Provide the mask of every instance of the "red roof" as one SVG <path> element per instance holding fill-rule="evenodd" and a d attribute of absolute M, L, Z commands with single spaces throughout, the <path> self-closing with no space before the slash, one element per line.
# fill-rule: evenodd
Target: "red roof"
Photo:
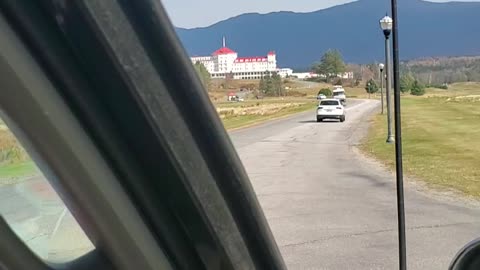
<path fill-rule="evenodd" d="M 223 47 L 219 49 L 212 53 L 214 54 L 211 55 L 217 55 L 232 54 L 236 53 L 236 52 L 226 47 Z"/>
<path fill-rule="evenodd" d="M 252 62 L 266 62 L 267 60 L 267 58 L 263 56 L 258 56 L 260 57 L 238 57 L 235 61 L 235 63 Z"/>
<path fill-rule="evenodd" d="M 267 54 L 270 55 L 275 55 L 275 52 L 273 51 L 271 51 Z"/>

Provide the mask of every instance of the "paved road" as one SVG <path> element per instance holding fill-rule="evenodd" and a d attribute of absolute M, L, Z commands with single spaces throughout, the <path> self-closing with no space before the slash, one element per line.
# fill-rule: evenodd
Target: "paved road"
<path fill-rule="evenodd" d="M 0 187 L 0 213 L 2 216 L 21 239 L 40 257 L 51 262 L 65 262 L 76 258 L 84 254 L 93 249 L 93 245 L 89 240 L 62 201 L 57 195 L 46 179 L 42 175 L 38 175 L 15 185 L 11 185 Z"/>
<path fill-rule="evenodd" d="M 396 209 L 394 177 L 358 154 L 354 147 L 365 131 L 369 116 L 379 105 L 374 101 L 357 101 L 349 103 L 346 122 L 315 123 L 314 111 L 231 133 L 231 137 L 243 161 L 289 269 L 397 269 L 398 255 L 396 225 Z M 446 269 L 455 253 L 466 243 L 480 235 L 480 210 L 452 200 L 447 201 L 417 190 L 414 185 L 407 185 L 406 194 L 408 258 L 409 269 Z"/>
<path fill-rule="evenodd" d="M 368 117 L 379 105 L 374 101 L 349 101 L 346 123 L 332 122 L 316 123 L 313 111 L 270 122 L 254 127 L 232 132 L 231 137 L 246 167 L 266 215 L 289 269 L 396 269 L 397 259 L 396 216 L 395 192 L 392 175 L 369 162 L 356 153 L 355 146 L 364 133 Z M 61 201 L 41 176 L 17 185 L 0 188 L 0 212 L 8 221 L 19 235 L 43 258 L 55 261 L 62 261 L 82 254 L 90 250 L 92 246 Z M 436 197 L 418 192 L 413 187 L 407 187 L 406 193 L 407 199 L 408 245 L 409 269 L 446 269 L 452 257 L 462 245 L 480 235 L 479 210 L 459 202 L 440 200 Z"/>

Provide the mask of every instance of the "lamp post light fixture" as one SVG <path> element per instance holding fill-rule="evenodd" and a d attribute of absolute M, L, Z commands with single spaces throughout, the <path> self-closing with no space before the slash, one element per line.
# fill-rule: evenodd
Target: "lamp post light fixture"
<path fill-rule="evenodd" d="M 391 33 L 393 26 L 393 19 L 387 15 L 381 19 L 380 22 L 380 26 L 383 31 L 384 34 L 387 39 L 388 39 Z"/>
<path fill-rule="evenodd" d="M 383 116 L 384 112 L 384 100 L 383 89 L 383 85 L 385 78 L 383 74 L 384 69 L 385 65 L 382 63 L 379 64 L 380 76 L 380 83 L 381 101 L 381 113 Z"/>
<path fill-rule="evenodd" d="M 384 16 L 380 21 L 380 26 L 383 31 L 385 38 L 385 56 L 386 62 L 385 67 L 387 80 L 386 81 L 386 92 L 387 114 L 387 119 L 388 131 L 386 143 L 393 143 L 395 140 L 392 131 L 392 124 L 391 101 L 391 73 L 390 48 L 390 44 L 389 37 L 392 31 L 393 24 L 393 20 L 388 16 Z"/>

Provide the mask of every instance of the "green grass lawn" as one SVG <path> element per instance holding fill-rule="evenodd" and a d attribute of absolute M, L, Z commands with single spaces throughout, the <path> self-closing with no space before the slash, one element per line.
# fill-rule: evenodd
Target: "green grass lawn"
<path fill-rule="evenodd" d="M 7 184 L 15 183 L 30 176 L 35 175 L 39 173 L 33 161 L 27 161 L 19 163 L 9 164 L 0 165 L 0 186 Z"/>
<path fill-rule="evenodd" d="M 407 175 L 414 176 L 426 182 L 430 187 L 454 189 L 463 193 L 463 194 L 480 198 L 480 102 L 462 101 L 455 101 L 446 97 L 403 97 L 402 102 L 402 125 L 404 164 L 404 168 Z M 390 168 L 394 169 L 394 145 L 385 144 L 386 136 L 386 116 L 378 115 L 374 117 L 370 131 L 363 144 L 363 150 L 384 162 Z"/>

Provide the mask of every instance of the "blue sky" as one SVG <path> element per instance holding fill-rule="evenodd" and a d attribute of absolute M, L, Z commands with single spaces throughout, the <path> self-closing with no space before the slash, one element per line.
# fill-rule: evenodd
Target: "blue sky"
<path fill-rule="evenodd" d="M 244 13 L 251 12 L 266 13 L 276 11 L 285 11 L 306 12 L 313 11 L 345 3 L 351 2 L 351 0 L 234 0 L 236 1 L 228 0 L 160 0 L 165 6 L 175 26 L 188 28 L 208 26 L 219 21 Z M 433 2 L 448 2 L 448 0 L 429 0 Z M 480 1 L 480 0 L 470 0 L 473 1 Z"/>

